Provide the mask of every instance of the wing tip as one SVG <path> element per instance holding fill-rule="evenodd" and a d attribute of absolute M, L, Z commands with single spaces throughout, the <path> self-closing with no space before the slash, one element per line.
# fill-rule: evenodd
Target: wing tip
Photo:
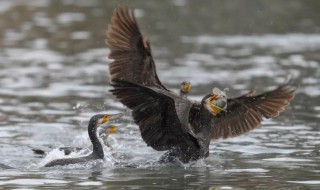
<path fill-rule="evenodd" d="M 286 108 L 294 98 L 296 91 L 299 87 L 299 84 L 293 79 L 289 79 L 283 84 L 279 86 L 275 89 L 264 93 L 257 96 L 257 102 L 260 98 L 264 103 L 251 107 L 243 106 L 242 108 L 246 107 L 247 111 L 243 110 L 246 117 L 245 121 L 241 121 L 240 118 L 242 119 L 244 118 L 239 116 L 235 117 L 236 113 L 233 111 L 234 118 L 228 117 L 216 124 L 216 130 L 212 136 L 211 140 L 225 139 L 227 138 L 239 136 L 261 126 L 262 118 L 273 118 L 279 116 Z M 247 98 L 254 98 L 250 92 L 244 95 Z"/>
<path fill-rule="evenodd" d="M 288 82 L 286 82 L 280 86 L 279 86 L 277 90 L 281 90 L 283 94 L 287 96 L 286 105 L 290 105 L 288 104 L 293 100 L 300 85 L 297 81 L 292 78 L 291 78 L 286 81 Z"/>
<path fill-rule="evenodd" d="M 112 23 L 108 24 L 108 28 L 106 32 L 106 38 L 105 43 L 109 46 L 116 45 L 118 40 L 124 37 L 125 38 L 130 39 L 130 36 L 137 31 L 139 32 L 139 31 L 135 18 L 134 11 L 131 9 L 126 5 L 120 5 L 114 9 L 111 18 L 111 22 Z M 119 40 L 122 41 L 124 40 Z"/>

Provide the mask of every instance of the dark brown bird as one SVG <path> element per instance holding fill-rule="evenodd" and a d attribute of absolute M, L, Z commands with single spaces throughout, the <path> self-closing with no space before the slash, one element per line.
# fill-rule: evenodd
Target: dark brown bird
<path fill-rule="evenodd" d="M 169 151 L 159 160 L 163 162 L 170 162 L 177 159 L 185 163 L 208 156 L 209 152 L 209 145 L 210 141 L 222 138 L 234 137 L 245 133 L 258 127 L 263 119 L 275 117 L 279 115 L 294 97 L 296 88 L 292 81 L 280 86 L 273 90 L 257 95 L 250 93 L 244 95 L 236 98 L 227 98 L 224 92 L 216 88 L 209 94 L 205 96 L 200 103 L 195 103 L 186 98 L 172 92 L 162 85 L 156 73 L 156 67 L 153 59 L 151 53 L 150 43 L 141 34 L 133 13 L 128 7 L 123 6 L 115 9 L 107 33 L 107 43 L 111 51 L 109 57 L 114 60 L 109 66 L 111 81 L 111 85 L 115 88 L 111 91 L 119 101 L 132 110 L 132 115 L 136 124 L 138 125 L 143 139 L 147 144 L 156 150 L 161 151 Z"/>

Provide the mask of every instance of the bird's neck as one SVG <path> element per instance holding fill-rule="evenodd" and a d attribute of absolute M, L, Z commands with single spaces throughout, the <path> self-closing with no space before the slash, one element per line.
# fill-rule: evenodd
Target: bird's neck
<path fill-rule="evenodd" d="M 201 126 L 200 131 L 200 132 L 203 136 L 204 134 L 203 139 L 205 135 L 206 136 L 210 137 L 211 136 L 212 128 L 211 123 L 212 123 L 211 121 L 213 116 L 212 115 L 208 109 L 206 108 L 204 104 L 203 104 L 200 109 L 200 113 L 199 113 L 201 125 L 199 126 Z"/>
<path fill-rule="evenodd" d="M 88 130 L 89 137 L 91 141 L 93 146 L 93 150 L 92 155 L 97 157 L 101 159 L 105 158 L 104 157 L 103 147 L 102 146 L 97 136 L 97 127 L 93 126 L 94 125 L 89 125 Z"/>
<path fill-rule="evenodd" d="M 180 96 L 184 96 L 183 97 L 187 95 L 187 92 L 184 92 L 181 88 L 180 90 Z"/>
<path fill-rule="evenodd" d="M 213 116 L 212 115 L 208 109 L 205 101 L 202 101 L 200 111 L 200 116 L 202 119 L 207 118 L 205 119 L 209 119 Z"/>

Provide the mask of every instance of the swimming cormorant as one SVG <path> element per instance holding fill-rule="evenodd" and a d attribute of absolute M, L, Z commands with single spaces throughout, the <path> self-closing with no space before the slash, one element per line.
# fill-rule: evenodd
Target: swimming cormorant
<path fill-rule="evenodd" d="M 82 163 L 87 162 L 91 160 L 102 159 L 104 158 L 104 155 L 103 148 L 97 136 L 97 128 L 111 120 L 120 118 L 124 114 L 100 114 L 93 116 L 90 120 L 88 126 L 88 131 L 89 137 L 92 143 L 93 149 L 92 153 L 90 155 L 77 158 L 72 158 L 60 159 L 54 160 L 46 164 L 45 167 L 50 167 L 60 165 L 66 165 L 71 164 Z M 109 134 L 114 132 L 115 130 L 114 125 L 108 125 L 107 128 Z"/>
<path fill-rule="evenodd" d="M 105 146 L 112 148 L 109 142 L 108 141 L 108 136 L 111 134 L 116 130 L 117 127 L 118 126 L 110 124 L 112 125 L 109 125 L 105 128 L 101 129 L 99 132 L 99 136 L 102 141 L 103 142 Z M 85 149 L 92 149 L 92 144 L 89 148 L 75 147 L 63 147 L 57 148 L 65 154 L 63 155 L 68 155 L 72 153 L 76 153 L 84 150 Z M 32 148 L 31 150 L 36 154 L 42 156 L 46 155 L 47 153 L 46 151 L 42 149 Z"/>
<path fill-rule="evenodd" d="M 111 51 L 109 57 L 115 60 L 109 66 L 111 81 L 111 85 L 115 88 L 111 91 L 119 101 L 132 110 L 132 115 L 135 122 L 139 127 L 143 140 L 150 146 L 156 150 L 161 151 L 167 151 L 160 161 L 163 162 L 170 162 L 178 159 L 184 163 L 208 156 L 209 152 L 209 145 L 210 141 L 222 138 L 234 137 L 245 133 L 258 127 L 263 119 L 275 117 L 279 115 L 294 97 L 296 88 L 295 84 L 291 81 L 276 88 L 276 89 L 256 95 L 252 92 L 236 98 L 227 98 L 225 93 L 217 88 L 214 88 L 212 92 L 204 97 L 201 102 L 197 103 L 193 102 L 186 98 L 172 92 L 162 85 L 157 75 L 155 65 L 151 54 L 151 50 L 149 41 L 141 35 L 140 31 L 135 19 L 133 12 L 126 6 L 122 6 L 115 9 L 107 33 L 107 43 Z"/>

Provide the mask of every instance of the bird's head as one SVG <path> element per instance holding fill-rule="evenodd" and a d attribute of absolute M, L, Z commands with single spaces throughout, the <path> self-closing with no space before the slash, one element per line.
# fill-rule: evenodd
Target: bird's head
<path fill-rule="evenodd" d="M 226 92 L 224 92 L 228 89 L 226 89 L 223 91 L 222 91 L 218 88 L 213 88 L 212 93 L 208 95 L 203 98 L 203 102 L 204 106 L 208 111 L 214 115 L 216 115 L 220 113 L 222 111 L 226 111 L 227 107 L 227 99 Z"/>
<path fill-rule="evenodd" d="M 118 127 L 118 125 L 114 124 L 110 124 L 108 125 L 99 131 L 99 136 L 102 137 L 107 137 L 111 134 L 115 133 Z"/>
<path fill-rule="evenodd" d="M 124 115 L 121 113 L 117 114 L 98 114 L 94 116 L 90 119 L 90 123 L 94 124 L 94 125 L 96 128 L 106 124 L 113 120 L 115 120 L 120 118 Z M 110 124 L 105 128 L 108 130 L 112 133 L 114 132 L 116 128 L 115 125 Z"/>
<path fill-rule="evenodd" d="M 181 89 L 180 90 L 184 93 L 188 93 L 190 91 L 191 87 L 191 83 L 188 81 L 183 81 L 181 84 Z"/>

